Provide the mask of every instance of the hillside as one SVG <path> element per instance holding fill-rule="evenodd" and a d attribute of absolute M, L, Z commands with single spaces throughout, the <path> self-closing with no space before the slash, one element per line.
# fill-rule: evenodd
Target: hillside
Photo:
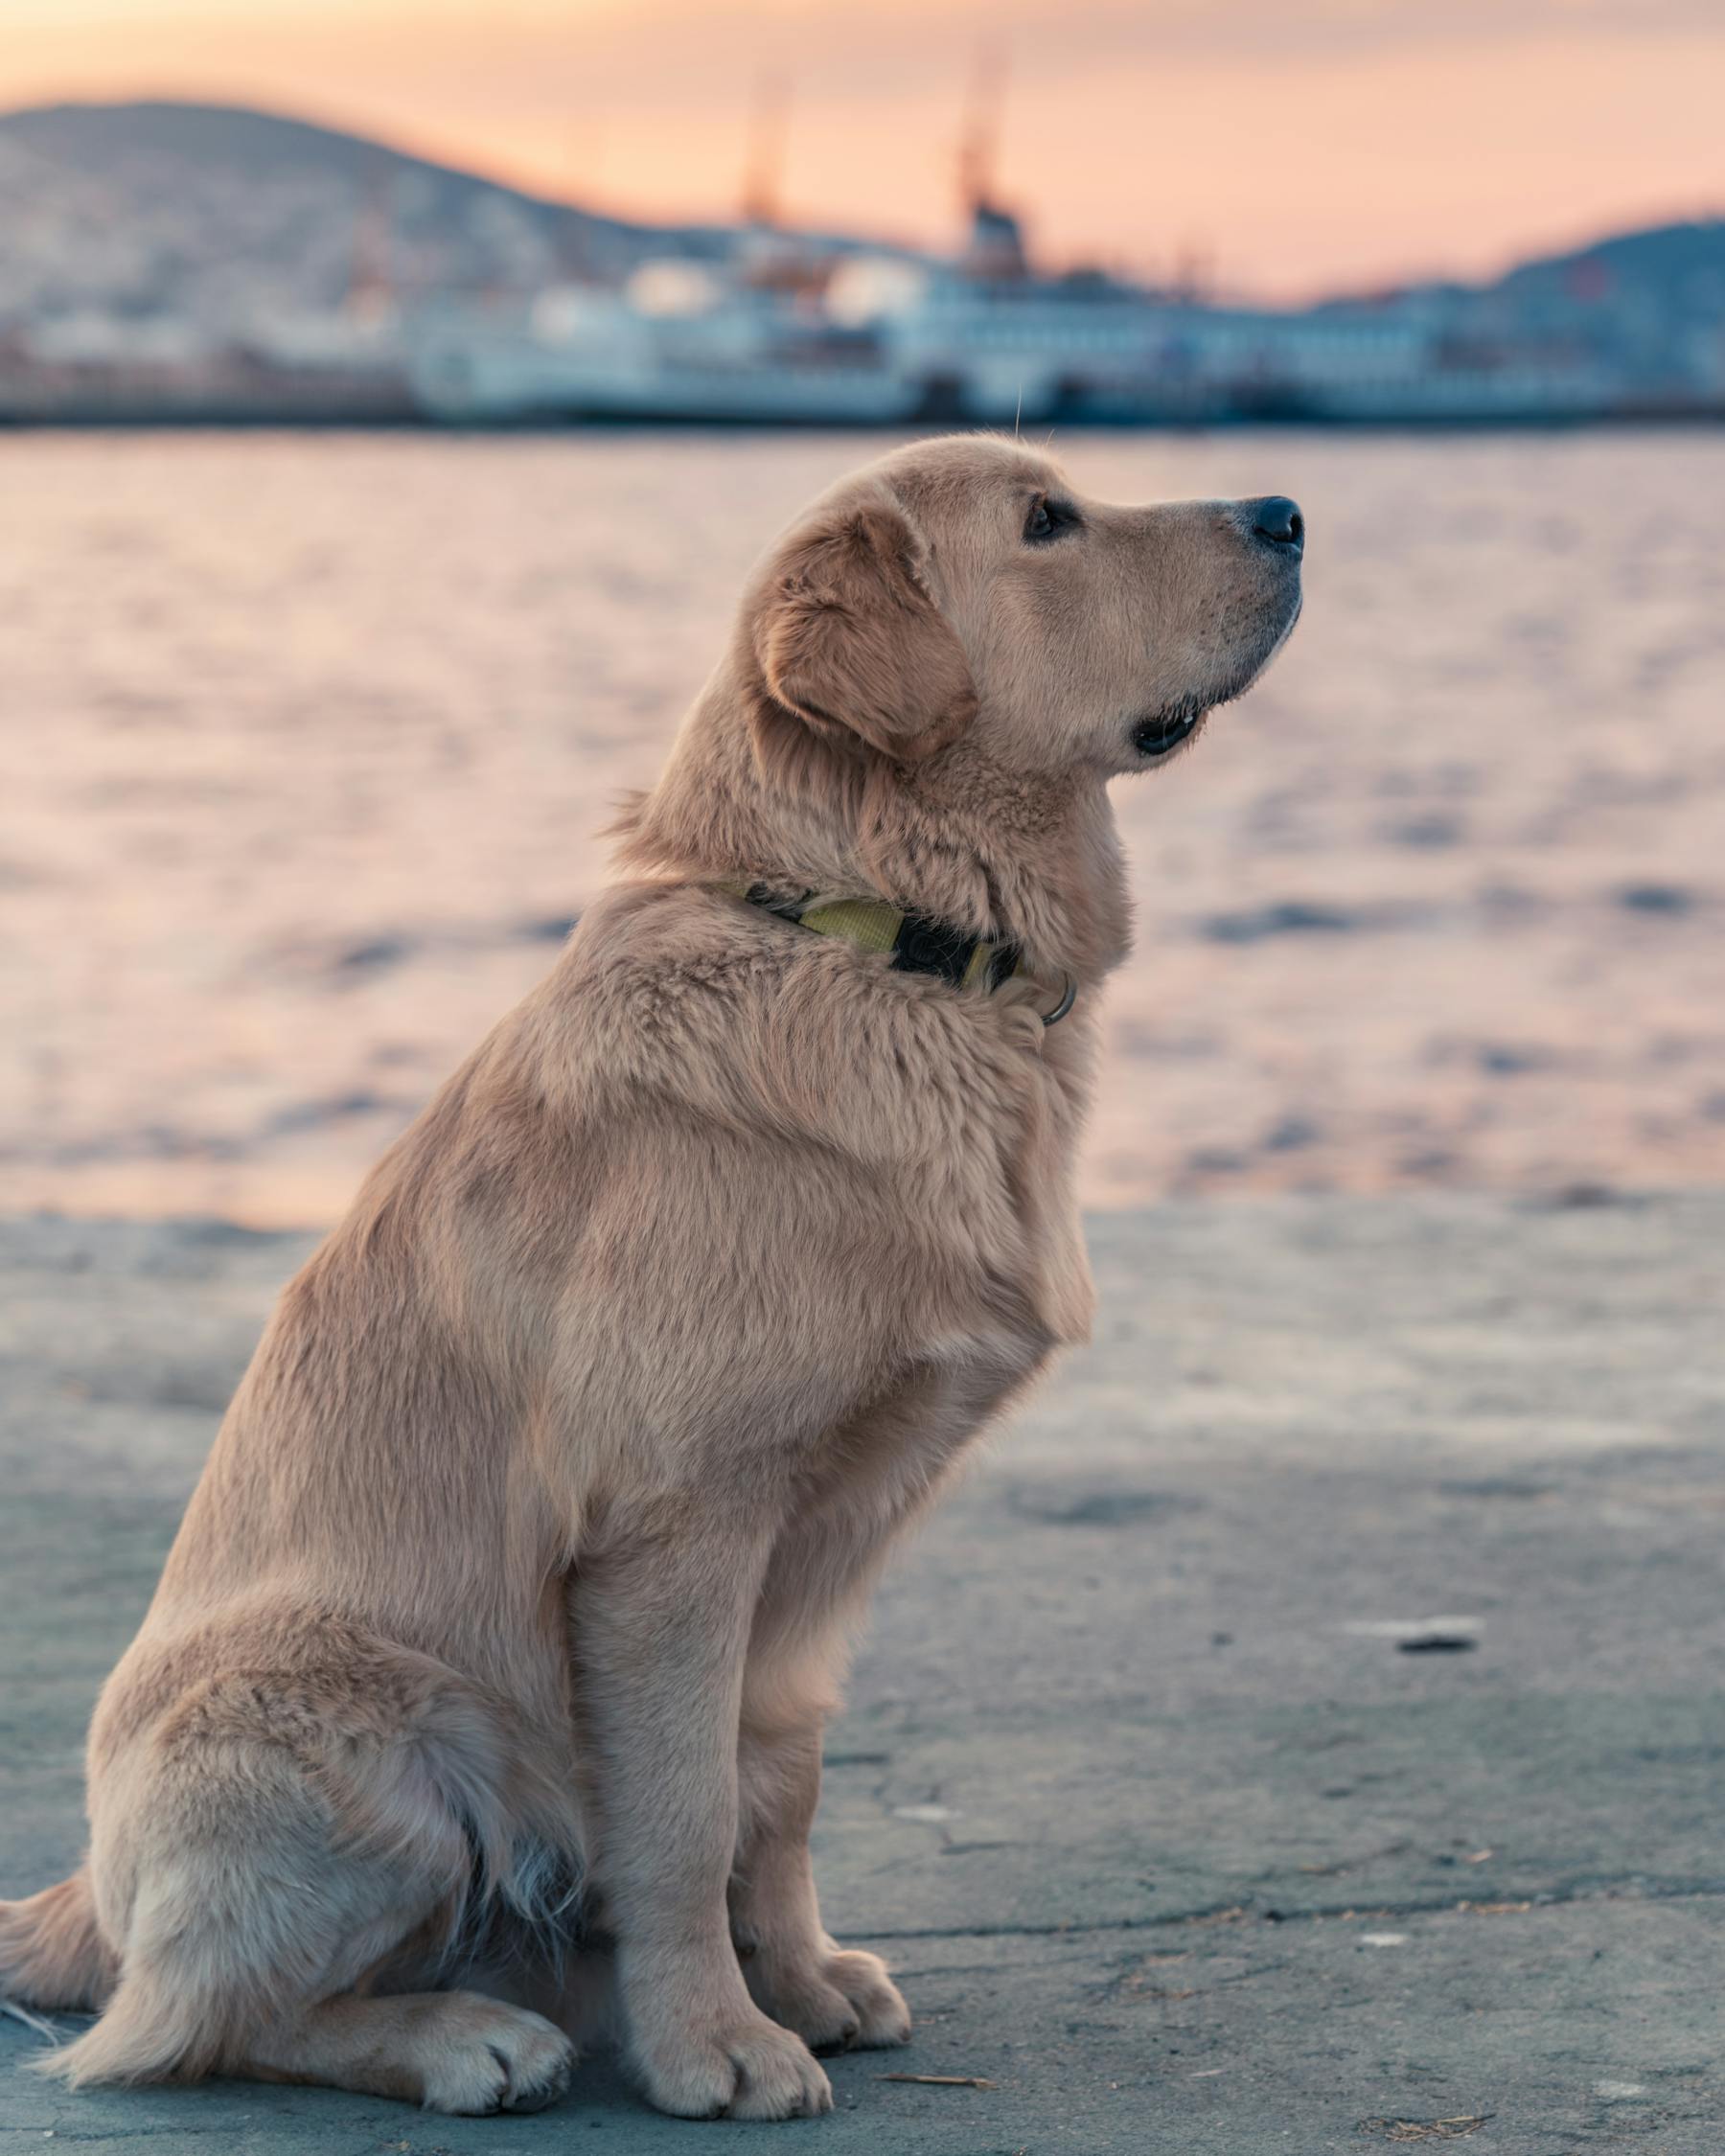
<path fill-rule="evenodd" d="M 88 309 L 104 314 L 165 317 L 209 329 L 233 330 L 261 314 L 327 311 L 360 283 L 385 276 L 402 292 L 525 290 L 564 277 L 613 274 L 650 252 L 724 256 L 738 237 L 731 226 L 664 228 L 599 217 L 336 129 L 249 108 L 172 102 L 38 105 L 0 115 L 0 326 Z M 1493 286 L 1425 287 L 1431 299 L 1483 324 L 1511 314 L 1525 327 L 1546 318 L 1574 326 L 1577 305 L 1610 310 L 1630 343 L 1716 323 L 1725 315 L 1725 220 L 1629 232 L 1518 266 Z M 822 237 L 822 245 L 850 247 L 856 241 Z"/>
<path fill-rule="evenodd" d="M 261 312 L 330 309 L 360 280 L 383 274 L 402 288 L 518 288 L 577 272 L 610 270 L 652 248 L 711 253 L 726 243 L 719 232 L 657 230 L 596 217 L 333 129 L 253 110 L 175 103 L 62 104 L 0 114 L 0 323 L 86 309 L 232 327 Z"/>
<path fill-rule="evenodd" d="M 1694 331 L 1714 332 L 1725 319 L 1725 218 L 1643 228 L 1605 236 L 1576 248 L 1521 263 L 1494 281 L 1475 286 L 1439 281 L 1397 292 L 1395 299 L 1438 308 L 1483 326 L 1510 321 L 1523 332 L 1548 327 L 1573 332 L 1579 320 L 1609 321 L 1617 340 L 1655 339 Z M 1347 294 L 1325 304 L 1331 308 L 1379 307 L 1386 295 Z"/>
<path fill-rule="evenodd" d="M 1716 321 L 1725 315 L 1725 218 L 1673 224 L 1613 235 L 1565 254 L 1530 262 L 1510 271 L 1494 289 L 1527 300 L 1562 290 L 1573 297 L 1577 291 L 1606 304 L 1630 299 L 1694 321 Z"/>

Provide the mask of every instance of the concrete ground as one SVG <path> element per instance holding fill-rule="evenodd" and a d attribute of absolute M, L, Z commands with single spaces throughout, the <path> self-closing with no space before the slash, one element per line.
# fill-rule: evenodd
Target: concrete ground
<path fill-rule="evenodd" d="M 337 2156 L 610 2147 L 645 2156 L 700 2144 L 980 2156 L 1110 2152 L 1231 2156 L 1467 2143 L 1485 2156 L 1628 2148 L 1646 2156 L 1717 2156 L 1725 2147 L 1721 1987 L 1725 1949 L 1725 1196 L 1596 1203 L 1292 1199 L 1097 1218 L 1092 1237 L 1103 1301 L 1095 1347 L 1070 1362 L 890 1573 L 830 1753 L 817 1851 L 832 1928 L 890 1955 L 919 2019 L 910 2050 L 835 2061 L 836 2115 L 781 2127 L 693 2126 L 647 2113 L 603 2060 L 585 2065 L 567 2101 L 537 2119 L 459 2122 L 323 2092 L 248 2086 L 67 2096 L 17 2071 L 39 2040 L 0 2022 L 0 2149 L 47 2141 Z M 176 1516 L 273 1291 L 308 1246 L 217 1226 L 128 1227 L 30 1221 L 0 1227 L 0 1892 L 22 1893 L 61 1875 L 79 1852 L 79 1742 L 95 1689 L 138 1618 Z"/>

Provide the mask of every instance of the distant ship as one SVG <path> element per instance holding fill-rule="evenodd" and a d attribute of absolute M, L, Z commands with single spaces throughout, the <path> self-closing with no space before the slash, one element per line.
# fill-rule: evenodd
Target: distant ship
<path fill-rule="evenodd" d="M 450 424 L 490 424 L 563 421 L 884 426 L 911 424 L 1213 424 L 1236 419 L 1334 422 L 1552 421 L 1598 415 L 1613 408 L 1614 383 L 1586 355 L 1473 354 L 1448 347 L 1443 330 L 1409 311 L 1363 308 L 1298 313 L 1204 305 L 1191 298 L 1137 291 L 1097 277 L 1051 281 L 978 270 L 977 246 L 951 270 L 897 257 L 810 258 L 766 243 L 725 266 L 678 261 L 645 264 L 621 289 L 559 287 L 512 315 L 444 308 L 411 326 L 406 359 L 410 396 L 426 415 Z M 999 262 L 1002 213 L 988 210 L 984 236 Z"/>
<path fill-rule="evenodd" d="M 909 424 L 1208 424 L 1245 419 L 1327 422 L 1549 421 L 1598 415 L 1612 408 L 1614 384 L 1591 356 L 1571 346 L 1472 350 L 1457 343 L 1446 312 L 1359 305 L 1297 312 L 1203 305 L 1193 291 L 1153 292 L 1092 272 L 1053 280 L 1034 274 L 1019 218 L 1000 200 L 992 178 L 1003 77 L 999 52 L 981 50 L 958 152 L 958 179 L 970 224 L 958 260 L 816 248 L 779 224 L 776 181 L 784 121 L 783 90 L 763 80 L 745 189 L 743 241 L 724 261 L 650 260 L 618 285 L 574 284 L 545 292 L 509 316 L 448 306 L 412 324 L 405 350 L 410 395 L 428 417 L 468 425 L 567 421 L 895 426 Z"/>
<path fill-rule="evenodd" d="M 513 321 L 440 310 L 414 328 L 407 355 L 409 391 L 426 415 L 458 424 L 568 420 L 885 426 L 914 419 L 919 399 L 916 383 L 889 362 L 878 339 L 789 299 L 783 290 L 749 283 L 721 283 L 706 265 L 668 261 L 645 265 L 623 291 L 583 287 L 554 287 Z"/>

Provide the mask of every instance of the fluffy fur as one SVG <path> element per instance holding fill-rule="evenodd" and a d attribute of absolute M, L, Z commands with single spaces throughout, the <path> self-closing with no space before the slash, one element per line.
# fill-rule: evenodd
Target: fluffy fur
<path fill-rule="evenodd" d="M 646 2096 L 672 2113 L 774 2119 L 827 2107 L 817 2047 L 902 2042 L 909 2016 L 883 1963 L 826 1936 L 808 1860 L 821 1742 L 849 1636 L 890 1542 L 935 1496 L 973 1439 L 1090 1320 L 1091 1292 L 1072 1194 L 1072 1158 L 1091 1086 L 1096 983 L 1125 954 L 1128 920 L 1106 782 L 1139 764 L 1134 722 L 1236 694 L 1288 631 L 1299 571 L 1236 505 L 1077 506 L 1079 521 L 1032 545 L 1026 511 L 1065 484 L 1044 457 L 977 437 L 904 450 L 839 487 L 769 556 L 657 787 L 623 816 L 620 880 L 593 905 L 547 979 L 492 1034 L 369 1177 L 348 1217 L 287 1290 L 229 1411 L 139 1636 L 104 1690 L 90 1735 L 88 1866 L 33 1900 L 0 1906 L 0 1984 L 25 2004 L 102 2016 L 44 2067 L 70 2084 L 229 2074 L 331 2083 L 458 2112 L 539 2106 L 567 2082 L 573 2027 L 603 1991 Z M 736 877 L 840 895 L 876 895 L 1023 948 L 1034 979 L 967 994 L 751 909 L 723 888 Z M 1070 1021 L 1042 1025 L 1066 975 L 1080 990 Z"/>

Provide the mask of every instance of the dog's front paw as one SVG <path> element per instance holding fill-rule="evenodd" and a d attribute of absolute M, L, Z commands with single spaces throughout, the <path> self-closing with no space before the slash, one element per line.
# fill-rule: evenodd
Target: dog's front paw
<path fill-rule="evenodd" d="M 678 2117 L 764 2121 L 815 2116 L 833 2108 L 830 2083 L 802 2038 L 759 2013 L 712 2027 L 685 2029 L 645 2040 L 638 2032 L 632 2053 L 646 2096 L 659 2109 Z"/>
<path fill-rule="evenodd" d="M 758 1971 L 768 2006 L 777 2020 L 799 2034 L 812 2050 L 891 2047 L 908 2043 L 911 2030 L 910 2011 L 880 1958 L 870 1953 L 829 1948 L 805 1963 L 770 1963 Z"/>

